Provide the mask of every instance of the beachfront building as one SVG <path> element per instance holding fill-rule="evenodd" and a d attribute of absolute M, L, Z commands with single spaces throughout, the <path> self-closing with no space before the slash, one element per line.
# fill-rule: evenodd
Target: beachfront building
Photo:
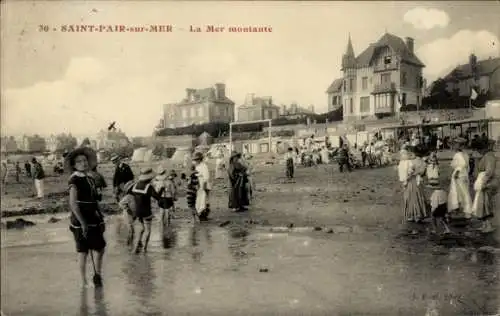
<path fill-rule="evenodd" d="M 279 117 L 279 113 L 280 109 L 279 106 L 273 104 L 272 98 L 271 96 L 261 97 L 256 97 L 255 94 L 248 94 L 245 99 L 245 103 L 238 108 L 238 116 L 237 120 L 242 122 L 247 121 L 251 121 L 267 119 L 275 119 Z"/>
<path fill-rule="evenodd" d="M 424 65 L 414 53 L 414 39 L 408 37 L 404 40 L 386 32 L 376 43 L 372 43 L 360 54 L 356 58 L 350 36 L 348 40 L 347 50 L 342 59 L 342 101 L 344 121 L 354 121 L 366 118 L 379 118 L 385 116 L 392 116 L 400 112 L 400 107 L 413 104 L 418 106 L 422 103 L 423 85 L 422 69 Z"/>
<path fill-rule="evenodd" d="M 327 90 L 326 92 L 328 97 L 328 111 L 330 112 L 342 107 L 342 87 L 343 79 L 341 78 L 337 78 L 339 79 L 334 80 Z"/>
<path fill-rule="evenodd" d="M 460 65 L 453 69 L 448 75 L 443 78 L 446 83 L 446 90 L 450 93 L 456 92 L 459 96 L 470 97 L 472 92 L 472 88 L 475 88 L 477 94 L 485 94 L 489 92 L 490 98 L 500 98 L 500 58 L 490 58 L 478 61 L 475 55 L 471 54 L 469 58 L 469 63 Z"/>
<path fill-rule="evenodd" d="M 1 138 L 1 143 L 0 141 L 1 148 L 1 152 L 4 153 L 12 153 L 18 151 L 18 145 L 16 139 L 12 136 L 6 136 Z"/>
<path fill-rule="evenodd" d="M 195 124 L 198 125 L 213 122 L 230 122 L 234 121 L 235 113 L 235 103 L 226 96 L 226 85 L 218 82 L 215 86 L 203 89 L 197 89 L 187 88 L 185 98 L 181 101 L 177 103 L 165 104 L 163 112 L 162 128 L 174 128 L 183 127 Z"/>
<path fill-rule="evenodd" d="M 129 140 L 125 133 L 119 129 L 117 130 L 111 130 L 113 131 L 106 130 L 102 130 L 97 134 L 95 145 L 97 150 L 106 149 L 110 149 L 123 147 L 128 145 L 130 141 Z"/>

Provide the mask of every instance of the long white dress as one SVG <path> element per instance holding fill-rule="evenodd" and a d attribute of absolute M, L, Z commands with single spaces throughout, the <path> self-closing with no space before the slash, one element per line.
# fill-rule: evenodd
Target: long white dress
<path fill-rule="evenodd" d="M 224 172 L 225 168 L 224 163 L 224 156 L 222 152 L 222 151 L 219 150 L 216 155 L 215 166 L 215 179 L 220 179 L 224 177 Z"/>
<path fill-rule="evenodd" d="M 448 198 L 448 210 L 450 211 L 460 209 L 466 214 L 472 214 L 472 200 L 469 187 L 469 156 L 464 152 L 457 152 L 452 159 L 451 166 L 453 170 L 450 182 L 450 186 Z"/>
<path fill-rule="evenodd" d="M 195 207 L 198 214 L 201 214 L 206 208 L 209 203 L 209 191 L 212 189 L 209 168 L 205 162 L 202 162 L 195 167 L 198 175 L 199 184 L 199 188 L 197 192 L 196 198 L 196 202 Z M 204 188 L 205 185 L 207 189 L 207 192 Z"/>

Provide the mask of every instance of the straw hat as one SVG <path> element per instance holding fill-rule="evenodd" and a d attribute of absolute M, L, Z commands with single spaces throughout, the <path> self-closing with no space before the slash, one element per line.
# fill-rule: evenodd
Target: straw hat
<path fill-rule="evenodd" d="M 74 162 L 76 157 L 82 155 L 84 155 L 87 159 L 90 171 L 91 170 L 93 170 L 97 165 L 97 156 L 96 152 L 92 149 L 88 147 L 81 147 L 74 150 L 66 155 L 64 161 L 65 169 L 69 172 L 73 172 L 74 170 Z"/>
<path fill-rule="evenodd" d="M 142 169 L 138 178 L 139 181 L 144 181 L 153 179 L 155 177 L 155 173 L 153 172 L 152 168 L 144 168 L 146 169 Z"/>
<path fill-rule="evenodd" d="M 157 168 L 156 175 L 155 179 L 156 179 L 161 181 L 166 179 L 167 177 L 166 169 L 162 166 L 160 166 Z"/>
<path fill-rule="evenodd" d="M 110 159 L 112 163 L 113 162 L 114 163 L 120 160 L 121 157 L 117 154 L 113 154 Z"/>
<path fill-rule="evenodd" d="M 452 142 L 459 145 L 462 145 L 467 143 L 467 139 L 466 139 L 462 137 L 457 137 L 453 139 Z"/>

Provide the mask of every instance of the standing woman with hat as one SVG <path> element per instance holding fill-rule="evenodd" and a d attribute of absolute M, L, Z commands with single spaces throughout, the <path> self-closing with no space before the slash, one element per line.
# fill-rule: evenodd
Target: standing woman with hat
<path fill-rule="evenodd" d="M 419 222 L 428 216 L 428 212 L 426 200 L 422 184 L 422 174 L 425 173 L 425 165 L 420 158 L 416 157 L 414 147 L 409 147 L 400 151 L 400 161 L 398 167 L 399 179 L 403 187 L 403 209 L 404 219 L 409 222 Z"/>
<path fill-rule="evenodd" d="M 207 165 L 204 161 L 204 155 L 200 152 L 194 152 L 192 159 L 193 165 L 194 165 L 198 181 L 198 190 L 196 196 L 196 209 L 198 216 L 199 220 L 203 221 L 208 219 L 208 216 L 210 212 L 209 205 L 209 197 L 211 189 L 211 182 L 209 169 Z"/>
<path fill-rule="evenodd" d="M 229 200 L 228 207 L 238 212 L 246 211 L 249 205 L 249 197 L 247 189 L 248 178 L 247 173 L 247 169 L 245 165 L 241 159 L 241 153 L 233 152 L 230 158 L 228 173 L 230 183 Z"/>
<path fill-rule="evenodd" d="M 95 274 L 93 280 L 96 286 L 102 286 L 102 263 L 106 242 L 104 238 L 105 225 L 103 216 L 99 209 L 98 200 L 99 199 L 94 178 L 88 172 L 97 165 L 97 158 L 94 152 L 89 148 L 78 148 L 66 156 L 66 166 L 72 173 L 69 180 L 69 204 L 71 212 L 70 221 L 70 229 L 74 236 L 76 244 L 76 249 L 79 254 L 80 271 L 84 284 L 86 284 L 86 263 L 89 252 L 94 252 L 97 258 L 95 266 Z"/>
<path fill-rule="evenodd" d="M 456 152 L 453 157 L 451 164 L 452 172 L 448 197 L 448 211 L 457 211 L 461 210 L 465 213 L 466 217 L 470 217 L 472 210 L 471 211 L 472 204 L 470 191 L 469 170 L 469 156 L 463 149 L 467 141 L 466 139 L 459 137 L 453 140 L 453 145 Z"/>
<path fill-rule="evenodd" d="M 482 221 L 482 225 L 481 230 L 484 232 L 490 232 L 494 230 L 490 219 L 494 217 L 494 211 L 497 210 L 495 201 L 497 192 L 499 187 L 499 178 L 496 172 L 496 158 L 493 152 L 495 141 L 489 140 L 486 142 L 481 142 L 478 149 L 481 156 L 482 156 L 477 166 L 477 171 L 476 182 L 474 186 L 476 193 L 473 210 L 478 219 Z"/>
<path fill-rule="evenodd" d="M 141 229 L 139 233 L 139 237 L 135 247 L 134 252 L 139 253 L 142 247 L 145 252 L 147 249 L 151 233 L 151 227 L 153 216 L 152 211 L 151 198 L 155 198 L 157 201 L 161 201 L 161 194 L 157 192 L 151 182 L 155 177 L 155 175 L 151 168 L 147 168 L 142 170 L 138 178 L 138 181 L 134 184 L 130 190 L 130 192 L 134 198 L 136 210 L 135 216 L 141 224 Z M 145 234 L 144 244 L 142 239 L 144 232 Z"/>

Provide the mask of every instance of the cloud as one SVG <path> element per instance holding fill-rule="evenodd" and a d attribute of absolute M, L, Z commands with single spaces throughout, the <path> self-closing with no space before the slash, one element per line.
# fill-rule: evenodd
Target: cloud
<path fill-rule="evenodd" d="M 447 13 L 443 11 L 431 8 L 425 8 L 417 7 L 408 11 L 404 14 L 403 19 L 406 23 L 412 24 L 416 29 L 429 30 L 438 27 L 442 28 L 446 27 L 450 23 L 450 19 Z"/>
<path fill-rule="evenodd" d="M 478 31 L 462 30 L 447 38 L 441 38 L 421 46 L 417 51 L 417 55 L 423 62 L 426 66 L 424 72 L 428 80 L 433 80 L 440 76 L 444 75 L 458 65 L 467 63 L 469 56 L 473 53 L 477 56 L 479 60 L 491 57 L 497 57 L 499 54 L 499 38 L 491 32 L 484 30 Z"/>

